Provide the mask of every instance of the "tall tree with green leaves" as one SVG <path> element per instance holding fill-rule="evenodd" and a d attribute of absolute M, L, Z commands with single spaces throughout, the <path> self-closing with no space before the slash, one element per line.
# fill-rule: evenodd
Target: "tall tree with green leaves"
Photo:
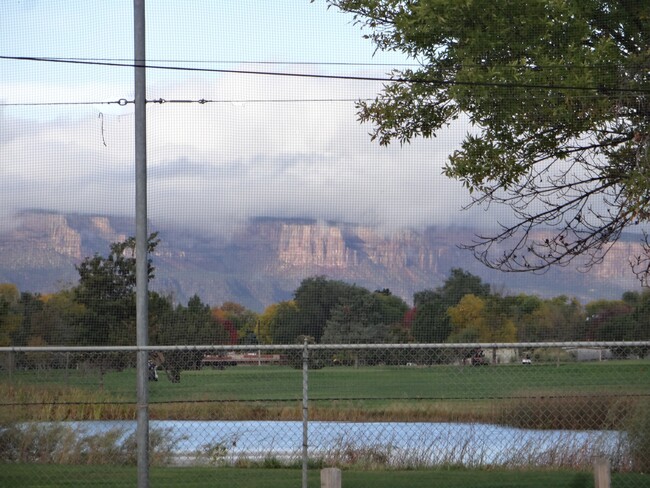
<path fill-rule="evenodd" d="M 122 242 L 112 243 L 107 257 L 96 254 L 83 260 L 76 268 L 79 274 L 79 284 L 74 288 L 75 300 L 86 307 L 86 316 L 82 341 L 89 345 L 118 345 L 135 343 L 135 297 L 136 275 L 135 238 L 131 237 Z M 159 241 L 156 233 L 152 233 L 148 240 L 148 252 L 153 253 Z M 148 279 L 153 279 L 155 270 L 149 258 L 148 267 Z"/>
<path fill-rule="evenodd" d="M 157 317 L 155 323 L 156 330 L 155 343 L 161 345 L 205 345 L 226 344 L 230 343 L 230 338 L 223 324 L 213 314 L 210 306 L 202 302 L 198 295 L 194 295 L 188 301 L 187 306 L 178 305 L 174 308 L 169 301 L 157 297 L 154 301 Z M 181 381 L 181 371 L 186 370 L 200 369 L 205 351 L 188 349 L 166 351 L 154 355 L 156 363 L 165 371 L 170 381 L 177 383 Z"/>
<path fill-rule="evenodd" d="M 539 341 L 577 341 L 588 340 L 589 335 L 587 331 L 588 325 L 582 304 L 576 299 L 561 295 L 550 299 L 544 300 L 519 324 L 518 333 L 519 340 L 532 342 Z"/>
<path fill-rule="evenodd" d="M 426 343 L 434 343 L 445 342 L 453 330 L 448 313 L 448 309 L 458 304 L 464 296 L 471 294 L 477 297 L 484 298 L 490 296 L 490 285 L 482 282 L 481 278 L 459 268 L 453 268 L 448 278 L 441 287 L 434 290 L 424 290 L 414 294 L 414 303 L 416 311 L 412 326 L 413 337 L 419 342 Z"/>
<path fill-rule="evenodd" d="M 271 342 L 277 344 L 291 344 L 295 343 L 297 337 L 304 335 L 304 327 L 301 323 L 299 311 L 295 301 L 282 301 L 268 308 L 263 315 L 263 319 L 268 336 L 270 336 Z"/>
<path fill-rule="evenodd" d="M 319 343 L 333 309 L 344 298 L 357 293 L 357 287 L 338 280 L 332 280 L 324 276 L 315 276 L 304 279 L 294 293 L 294 301 L 298 309 L 301 328 L 300 334 L 312 337 Z"/>
<path fill-rule="evenodd" d="M 373 293 L 361 287 L 355 287 L 350 294 L 341 298 L 339 303 L 332 309 L 330 318 L 321 339 L 323 343 L 338 344 L 362 344 L 391 342 L 392 337 L 390 324 L 388 320 L 395 314 L 386 308 L 386 304 L 384 300 L 387 295 L 380 292 Z M 347 352 L 340 352 L 339 359 L 352 362 L 356 365 L 363 364 L 375 364 L 381 361 L 385 361 L 390 356 L 387 351 L 375 350 L 355 350 Z"/>
<path fill-rule="evenodd" d="M 33 322 L 36 327 L 32 327 L 32 332 L 42 336 L 48 344 L 55 345 L 76 345 L 80 343 L 79 338 L 82 331 L 81 327 L 84 320 L 85 310 L 84 306 L 75 301 L 74 290 L 66 289 L 55 293 L 41 296 L 40 300 L 43 304 L 41 311 L 33 317 Z"/>
<path fill-rule="evenodd" d="M 508 271 L 540 271 L 554 265 L 567 265 L 579 256 L 578 266 L 587 267 L 599 262 L 625 229 L 650 221 L 650 9 L 645 1 L 577 0 L 557 1 L 541 0 L 325 0 L 331 5 L 351 13 L 380 50 L 402 51 L 411 57 L 420 67 L 393 71 L 389 82 L 373 102 L 359 101 L 359 119 L 374 123 L 373 138 L 385 145 L 395 141 L 403 144 L 419 137 L 432 137 L 457 118 L 472 125 L 460 148 L 450 155 L 444 174 L 461 182 L 470 192 L 473 206 L 508 207 L 509 211 L 500 226 L 466 245 L 487 266 Z M 650 273 L 650 247 L 646 236 L 644 250 L 631 258 L 634 271 L 645 281 Z M 532 230 L 547 229 L 541 237 Z"/>
<path fill-rule="evenodd" d="M 16 310 L 20 297 L 20 293 L 18 289 L 14 284 L 6 283 L 0 284 L 0 346 L 7 346 L 14 345 L 14 336 L 20 332 L 22 317 Z"/>
<path fill-rule="evenodd" d="M 357 288 L 356 293 L 341 299 L 340 303 L 333 308 L 322 337 L 322 343 L 358 344 L 386 342 L 389 336 L 390 324 L 386 321 L 385 304 L 377 293 L 370 293 L 367 289 Z"/>

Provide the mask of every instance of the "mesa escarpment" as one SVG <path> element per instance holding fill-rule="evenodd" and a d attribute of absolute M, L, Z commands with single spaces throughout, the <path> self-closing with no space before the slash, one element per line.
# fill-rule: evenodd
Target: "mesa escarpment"
<path fill-rule="evenodd" d="M 44 251 L 52 251 L 62 255 L 76 259 L 81 259 L 82 255 L 81 240 L 81 235 L 70 227 L 65 216 L 56 214 L 24 214 L 20 220 L 20 225 L 14 232 L 13 239 L 29 249 L 30 247 Z"/>
<path fill-rule="evenodd" d="M 340 225 L 316 223 L 289 224 L 281 223 L 279 237 L 277 258 L 285 267 L 302 266 L 341 269 L 361 268 L 365 266 L 377 266 L 390 270 L 402 270 L 414 268 L 424 271 L 437 272 L 440 260 L 444 260 L 450 250 L 448 245 L 434 246 L 426 240 L 424 235 L 411 231 L 401 231 L 388 235 L 376 231 L 368 227 L 345 224 Z"/>
<path fill-rule="evenodd" d="M 317 224 L 303 224 L 279 223 L 280 229 L 277 256 L 280 266 L 291 267 L 300 266 L 332 268 L 350 268 L 358 265 L 357 251 L 347 246 L 340 227 L 329 226 Z"/>
<path fill-rule="evenodd" d="M 290 298 L 302 279 L 319 274 L 373 289 L 386 288 L 410 301 L 414 292 L 439 286 L 444 282 L 451 268 L 463 268 L 508 293 L 526 293 L 544 296 L 569 295 L 585 300 L 601 298 L 619 298 L 624 291 L 638 288 L 638 284 L 630 270 L 629 259 L 641 250 L 638 240 L 623 240 L 615 244 L 602 263 L 586 275 L 573 267 L 553 269 L 543 276 L 500 273 L 486 268 L 476 261 L 471 254 L 457 247 L 463 242 L 470 242 L 473 236 L 472 229 L 431 228 L 421 232 L 410 230 L 388 233 L 366 226 L 291 219 L 253 219 L 228 237 L 221 238 L 195 231 L 150 228 L 159 231 L 160 243 L 153 258 L 157 273 L 151 288 L 173 295 L 181 302 L 196 293 L 206 302 L 217 305 L 231 300 L 259 311 L 271 303 Z M 0 282 L 13 282 L 23 291 L 47 292 L 59 289 L 62 283 L 73 284 L 77 276 L 75 266 L 85 257 L 97 253 L 106 255 L 111 242 L 120 241 L 133 234 L 133 219 L 98 215 L 67 215 L 50 213 L 26 212 L 16 217 L 14 228 L 0 233 Z"/>

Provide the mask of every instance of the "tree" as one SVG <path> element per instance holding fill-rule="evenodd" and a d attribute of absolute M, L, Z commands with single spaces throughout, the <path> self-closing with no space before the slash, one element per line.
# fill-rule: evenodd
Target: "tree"
<path fill-rule="evenodd" d="M 16 313 L 21 315 L 21 324 L 18 330 L 13 334 L 14 344 L 21 345 L 51 344 L 50 340 L 56 338 L 43 322 L 43 312 L 44 304 L 39 295 L 26 292 L 22 292 L 15 308 Z"/>
<path fill-rule="evenodd" d="M 490 295 L 490 285 L 482 282 L 481 278 L 459 268 L 451 268 L 450 275 L 444 283 L 440 291 L 446 302 L 452 305 L 457 304 L 466 295 L 471 294 L 480 297 L 485 298 Z"/>
<path fill-rule="evenodd" d="M 511 307 L 511 300 L 498 294 L 493 294 L 487 299 L 485 313 L 487 327 L 489 331 L 489 340 L 495 342 L 515 342 L 517 335 L 516 321 L 515 313 L 517 309 Z"/>
<path fill-rule="evenodd" d="M 412 325 L 412 334 L 415 340 L 421 343 L 441 343 L 446 341 L 452 329 L 447 312 L 447 307 L 442 300 L 432 300 L 424 303 L 416 308 L 415 318 Z"/>
<path fill-rule="evenodd" d="M 43 307 L 40 317 L 36 319 L 41 325 L 41 329 L 44 329 L 44 337 L 48 344 L 61 345 L 76 345 L 80 343 L 81 328 L 85 312 L 85 307 L 75 301 L 74 293 L 71 289 L 66 289 L 53 294 L 41 296 Z"/>
<path fill-rule="evenodd" d="M 639 297 L 634 313 L 634 329 L 631 331 L 626 331 L 626 340 L 650 340 L 650 291 L 645 290 Z M 650 348 L 646 346 L 639 349 L 639 357 L 646 357 Z"/>
<path fill-rule="evenodd" d="M 357 293 L 345 298 L 333 309 L 322 337 L 322 343 L 354 344 L 375 343 L 386 342 L 390 332 L 389 324 L 384 321 L 384 304 L 376 293 L 371 293 L 366 290 L 359 288 Z"/>
<path fill-rule="evenodd" d="M 607 300 L 601 299 L 589 303 L 585 306 L 587 327 L 587 340 L 625 340 L 626 331 L 634 327 L 624 326 L 624 324 L 633 323 L 633 315 L 634 307 L 622 300 Z"/>
<path fill-rule="evenodd" d="M 209 305 L 203 303 L 197 294 L 188 299 L 187 306 L 179 305 L 174 309 L 166 308 L 161 305 L 157 307 L 161 315 L 158 321 L 158 331 L 156 337 L 157 344 L 164 345 L 210 345 L 231 343 L 231 337 L 220 322 L 213 315 Z M 204 352 L 189 348 L 185 350 L 174 350 L 156 354 L 156 362 L 165 370 L 170 381 L 177 383 L 181 378 L 180 374 L 182 370 L 200 368 Z"/>
<path fill-rule="evenodd" d="M 215 307 L 211 310 L 213 315 L 228 331 L 232 344 L 237 344 L 241 339 L 244 343 L 253 344 L 257 344 L 259 341 L 257 337 L 258 327 L 258 317 L 256 313 L 235 302 L 229 301 L 223 303 L 220 307 Z"/>
<path fill-rule="evenodd" d="M 22 316 L 16 312 L 16 308 L 18 304 L 20 293 L 15 285 L 6 283 L 0 284 L 0 346 L 10 346 L 13 342 L 13 336 L 19 331 L 21 324 Z"/>
<path fill-rule="evenodd" d="M 486 300 L 469 293 L 463 297 L 457 305 L 449 308 L 447 312 L 450 318 L 453 328 L 453 332 L 449 339 L 452 342 L 487 342 L 492 340 L 489 328 L 487 324 L 485 311 L 486 307 Z"/>
<path fill-rule="evenodd" d="M 544 301 L 529 314 L 523 326 L 519 328 L 519 339 L 523 341 L 566 341 L 585 340 L 586 335 L 585 328 L 585 316 L 582 305 L 575 299 L 569 299 L 565 296 L 559 296 Z"/>
<path fill-rule="evenodd" d="M 414 316 L 411 311 L 407 303 L 401 298 L 393 294 L 388 288 L 373 292 L 373 296 L 379 300 L 380 307 L 381 321 L 389 326 L 389 332 L 384 341 L 394 343 L 403 343 L 412 342 L 413 338 L 411 334 L 412 320 Z"/>
<path fill-rule="evenodd" d="M 392 326 L 401 325 L 409 308 L 405 301 L 401 298 L 392 294 L 388 289 L 373 291 L 373 295 L 378 301 L 383 322 Z"/>
<path fill-rule="evenodd" d="M 294 301 L 284 301 L 267 308 L 263 314 L 265 326 L 273 344 L 290 344 L 295 343 L 297 337 L 303 334 L 302 330 L 305 328 L 301 326 L 298 307 Z"/>
<path fill-rule="evenodd" d="M 110 254 L 106 257 L 96 254 L 83 260 L 76 268 L 79 274 L 79 284 L 74 288 L 75 300 L 86 307 L 87 313 L 83 341 L 88 345 L 131 344 L 135 343 L 135 297 L 136 275 L 135 238 L 131 237 L 124 241 L 110 244 Z M 152 233 L 148 240 L 148 252 L 152 254 L 158 243 L 157 233 Z M 148 279 L 154 279 L 154 269 L 149 258 L 148 267 Z"/>
<path fill-rule="evenodd" d="M 566 1 L 530 0 L 467 1 L 447 0 L 328 0 L 329 4 L 354 14 L 356 21 L 366 28 L 378 49 L 402 51 L 419 63 L 420 68 L 392 72 L 392 80 L 373 102 L 358 102 L 359 119 L 375 123 L 372 137 L 384 145 L 396 140 L 404 144 L 418 137 L 431 137 L 455 119 L 466 118 L 473 127 L 458 150 L 451 155 L 443 172 L 469 189 L 473 206 L 504 206 L 511 211 L 497 229 L 466 244 L 485 265 L 507 271 L 540 271 L 554 265 L 567 265 L 579 256 L 578 265 L 587 268 L 599 262 L 626 228 L 650 221 L 650 95 L 650 19 L 646 2 L 597 0 Z M 645 250 L 631 260 L 635 272 L 644 280 L 650 271 L 650 244 L 646 235 Z M 545 234 L 533 234 L 534 229 L 545 229 Z"/>
<path fill-rule="evenodd" d="M 465 295 L 471 294 L 480 298 L 484 298 L 490 296 L 490 285 L 482 283 L 481 278 L 459 268 L 453 268 L 443 285 L 435 290 L 424 290 L 414 294 L 414 304 L 416 308 L 416 314 L 412 328 L 413 337 L 419 342 L 426 343 L 432 343 L 445 342 L 453 329 L 447 312 L 449 308 L 458 304 Z"/>
<path fill-rule="evenodd" d="M 273 303 L 265 308 L 259 318 L 258 326 L 257 327 L 258 331 L 257 335 L 258 341 L 264 344 L 269 344 L 273 343 L 272 328 L 274 327 L 279 303 Z"/>
<path fill-rule="evenodd" d="M 300 321 L 302 329 L 299 334 L 310 336 L 319 342 L 334 307 L 339 304 L 341 299 L 355 293 L 358 287 L 336 280 L 331 280 L 323 276 L 317 276 L 304 279 L 294 293 L 294 300 L 300 315 Z"/>
<path fill-rule="evenodd" d="M 322 337 L 322 343 L 339 344 L 353 344 L 386 343 L 391 336 L 391 328 L 385 320 L 385 304 L 380 297 L 381 293 L 371 293 L 366 289 L 359 287 L 347 296 L 340 299 L 340 303 L 333 308 Z M 351 361 L 356 365 L 363 364 L 376 364 L 387 359 L 389 355 L 387 351 L 373 350 L 355 350 L 346 352 L 341 351 L 338 359 L 346 362 Z"/>

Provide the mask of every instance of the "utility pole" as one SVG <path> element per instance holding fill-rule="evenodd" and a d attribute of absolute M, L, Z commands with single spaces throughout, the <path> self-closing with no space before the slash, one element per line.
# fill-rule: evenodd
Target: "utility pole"
<path fill-rule="evenodd" d="M 146 129 L 146 71 L 145 26 L 145 0 L 134 0 L 134 49 L 135 111 L 135 162 L 136 200 L 135 205 L 136 221 L 136 336 L 138 348 L 142 348 L 148 345 L 148 241 L 147 218 L 147 152 Z M 137 488 L 149 488 L 149 423 L 148 400 L 148 350 L 137 349 L 137 425 L 136 429 L 137 451 Z"/>

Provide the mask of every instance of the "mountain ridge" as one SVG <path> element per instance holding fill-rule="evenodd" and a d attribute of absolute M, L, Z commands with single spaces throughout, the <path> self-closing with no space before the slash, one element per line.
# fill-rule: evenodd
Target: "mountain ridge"
<path fill-rule="evenodd" d="M 502 273 L 486 268 L 469 253 L 457 247 L 463 242 L 470 242 L 474 234 L 472 229 L 456 227 L 432 227 L 422 231 L 404 230 L 388 233 L 366 226 L 347 223 L 321 222 L 310 219 L 287 219 L 263 217 L 252 219 L 226 237 L 218 237 L 197 231 L 150 227 L 158 232 L 161 241 L 153 257 L 156 275 L 150 287 L 183 303 L 195 293 L 212 306 L 232 300 L 259 312 L 272 303 L 292 298 L 293 292 L 304 278 L 318 274 L 375 290 L 387 288 L 410 303 L 414 292 L 442 285 L 452 268 L 461 268 L 474 274 L 503 292 L 513 294 L 524 293 L 547 297 L 564 294 L 584 301 L 619 298 L 624 291 L 639 289 L 638 283 L 629 269 L 628 257 L 640 249 L 640 243 L 623 240 L 615 244 L 601 265 L 586 274 L 571 268 L 554 268 L 541 276 L 518 273 Z M 109 244 L 134 234 L 133 219 L 102 215 L 63 214 L 33 211 L 17 214 L 13 228 L 0 234 L 0 281 L 15 283 L 21 291 L 47 293 L 75 284 L 77 277 L 75 267 L 84 257 L 96 254 L 107 255 Z"/>

